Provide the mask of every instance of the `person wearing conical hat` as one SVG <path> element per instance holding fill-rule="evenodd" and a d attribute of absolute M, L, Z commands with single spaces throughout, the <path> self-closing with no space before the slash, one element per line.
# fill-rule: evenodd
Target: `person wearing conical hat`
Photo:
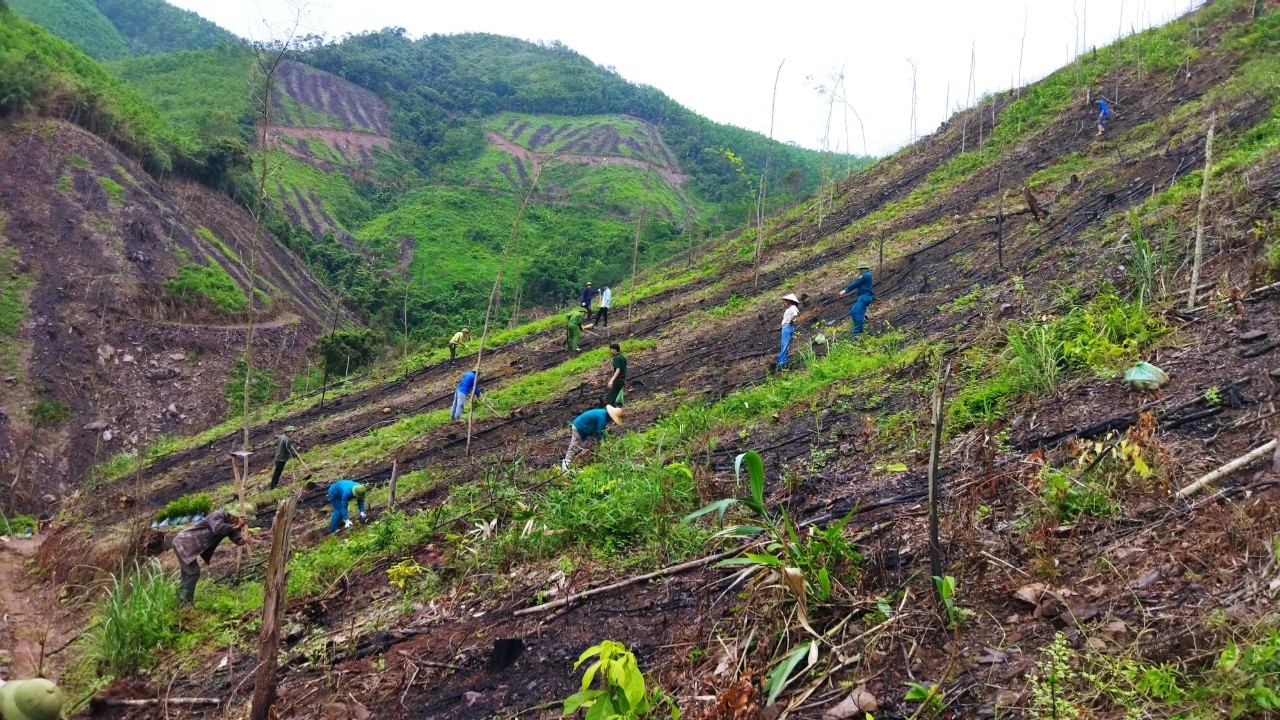
<path fill-rule="evenodd" d="M 785 367 L 788 361 L 789 348 L 794 330 L 793 324 L 799 313 L 800 299 L 794 294 L 789 294 L 781 297 L 787 307 L 783 315 L 781 327 L 781 345 L 777 360 L 776 367 L 780 370 Z"/>
<path fill-rule="evenodd" d="M 198 560 L 203 559 L 206 565 L 210 563 L 214 552 L 223 539 L 229 538 L 234 544 L 243 546 L 246 542 L 244 531 L 248 524 L 248 518 L 253 512 L 252 505 L 234 503 L 225 509 L 215 510 L 201 520 L 189 525 L 174 537 L 173 548 L 179 562 L 181 577 L 178 593 L 179 603 L 191 605 L 201 572 Z"/>
<path fill-rule="evenodd" d="M 349 503 L 353 500 L 357 501 L 358 511 L 360 520 L 367 520 L 365 509 L 365 500 L 367 492 L 366 486 L 349 479 L 344 479 L 332 483 L 328 489 L 327 494 L 333 507 L 329 529 L 330 534 L 351 526 L 351 522 L 348 518 L 348 511 Z"/>
<path fill-rule="evenodd" d="M 851 293 L 856 297 L 855 301 L 850 310 L 850 315 L 853 327 L 852 331 L 855 335 L 863 333 L 867 308 L 874 300 L 872 276 L 869 263 L 863 261 L 858 263 L 857 268 L 862 271 L 848 286 L 837 294 L 842 297 Z"/>
<path fill-rule="evenodd" d="M 51 681 L 41 678 L 6 682 L 0 679 L 0 720 L 59 720 L 65 701 L 64 693 Z"/>
<path fill-rule="evenodd" d="M 561 465 L 562 469 L 567 471 L 571 463 L 589 438 L 595 437 L 602 441 L 606 438 L 606 426 L 611 422 L 621 425 L 623 421 L 623 410 L 608 404 L 605 408 L 589 410 L 579 415 L 573 422 L 571 426 L 571 441 L 565 457 Z"/>

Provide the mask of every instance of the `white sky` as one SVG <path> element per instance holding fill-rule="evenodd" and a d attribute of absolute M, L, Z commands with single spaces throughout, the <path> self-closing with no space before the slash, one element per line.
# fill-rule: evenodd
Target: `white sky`
<path fill-rule="evenodd" d="M 917 65 L 917 134 L 930 134 L 955 107 L 965 104 L 971 47 L 976 48 L 976 95 L 1005 89 L 1018 80 L 1024 21 L 1026 30 L 1020 73 L 1023 83 L 1039 78 L 1066 63 L 1078 47 L 1103 46 L 1120 35 L 1173 20 L 1203 0 L 916 0 L 912 2 L 796 0 L 770 5 L 716 0 L 655 0 L 629 5 L 571 0 L 490 0 L 486 3 L 449 0 L 314 0 L 306 6 L 302 31 L 333 36 L 393 26 L 404 27 L 413 38 L 430 33 L 488 32 L 537 41 L 558 40 L 601 65 L 613 65 L 627 79 L 656 87 L 711 120 L 769 133 L 770 101 L 777 65 L 785 59 L 778 89 L 775 138 L 813 148 L 821 147 L 829 107 L 813 88 L 844 65 L 846 95 L 866 126 L 865 146 L 856 118 L 838 103 L 830 133 L 831 150 L 885 154 L 911 140 L 911 57 Z M 195 11 L 245 38 L 269 39 L 287 24 L 297 0 L 168 0 L 174 4 Z"/>

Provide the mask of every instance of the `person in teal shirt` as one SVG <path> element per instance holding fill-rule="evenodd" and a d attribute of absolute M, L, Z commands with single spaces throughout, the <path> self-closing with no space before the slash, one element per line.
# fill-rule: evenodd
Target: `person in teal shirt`
<path fill-rule="evenodd" d="M 366 487 L 349 479 L 342 479 L 331 484 L 328 490 L 328 495 L 333 508 L 329 530 L 330 535 L 350 525 L 348 514 L 349 503 L 353 500 L 357 500 L 359 517 L 362 521 L 367 519 L 365 508 Z"/>
<path fill-rule="evenodd" d="M 622 409 L 609 405 L 604 408 L 589 410 L 579 415 L 573 422 L 571 428 L 571 442 L 561 466 L 566 472 L 570 464 L 589 438 L 594 437 L 604 441 L 606 434 L 606 426 L 611 421 L 621 426 L 623 419 Z"/>
<path fill-rule="evenodd" d="M 864 327 L 867 307 L 874 301 L 873 284 L 869 262 L 858 262 L 857 268 L 863 272 L 838 294 L 841 297 L 853 293 L 856 299 L 850 310 L 850 315 L 853 327 L 853 334 L 862 334 Z"/>

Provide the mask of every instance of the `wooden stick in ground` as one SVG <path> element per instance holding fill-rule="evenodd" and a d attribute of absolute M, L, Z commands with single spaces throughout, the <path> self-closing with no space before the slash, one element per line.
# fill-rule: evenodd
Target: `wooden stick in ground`
<path fill-rule="evenodd" d="M 1205 212 L 1209 187 L 1212 164 L 1212 149 L 1216 118 L 1216 112 L 1211 114 L 1206 138 L 1205 153 L 1205 163 L 1201 190 L 1197 212 L 1196 229 L 1190 285 L 1188 295 L 1187 310 L 1193 309 L 1196 305 L 1196 296 L 1202 261 L 1204 237 Z"/>
<path fill-rule="evenodd" d="M 939 374 L 938 380 L 935 386 L 932 401 L 933 420 L 928 471 L 929 531 L 931 568 L 933 576 L 942 577 L 943 571 L 939 534 L 938 504 L 939 500 L 938 469 L 943 419 L 944 400 L 950 369 L 949 361 Z"/>
<path fill-rule="evenodd" d="M 247 478 L 248 468 L 248 451 L 241 450 L 232 452 L 232 464 L 238 508 L 243 515 L 245 507 L 244 482 Z M 236 570 L 235 577 L 238 584 L 243 565 L 243 547 L 236 547 Z M 237 461 L 242 458 L 244 462 L 244 473 L 243 478 Z"/>
<path fill-rule="evenodd" d="M 591 597 L 661 577 L 669 576 L 708 565 L 734 556 L 742 552 L 748 546 L 742 546 L 732 550 L 669 567 L 608 585 L 572 594 L 563 598 L 536 606 L 515 611 L 513 615 L 517 617 L 544 612 Z"/>
<path fill-rule="evenodd" d="M 396 492 L 398 476 L 398 461 L 393 459 L 393 465 L 391 473 L 391 477 L 389 483 L 389 490 L 388 505 L 390 509 L 394 509 L 396 504 Z"/>
<path fill-rule="evenodd" d="M 767 175 L 769 170 L 773 140 L 774 123 L 776 111 L 776 94 L 781 71 L 785 61 L 785 57 L 778 67 L 774 83 L 771 107 L 771 120 L 769 136 L 765 159 L 758 190 L 756 207 L 757 233 L 754 252 L 753 271 L 753 287 L 758 288 L 760 260 L 763 240 L 763 225 L 764 205 L 767 193 Z M 833 87 L 832 91 L 833 95 L 835 91 Z"/>
<path fill-rule="evenodd" d="M 271 547 L 264 585 L 264 603 L 259 645 L 259 659 L 256 672 L 250 716 L 251 720 L 266 720 L 275 701 L 281 626 L 285 607 L 286 568 L 290 551 L 290 532 L 297 500 L 295 495 L 286 498 L 280 503 L 273 522 Z"/>
<path fill-rule="evenodd" d="M 1274 439 L 1248 453 L 1233 460 L 1213 471 L 1206 474 L 1177 492 L 1175 496 L 1179 499 L 1183 499 L 1199 491 L 1209 484 L 1225 477 L 1238 470 L 1273 454 L 1277 449 L 1278 441 Z"/>

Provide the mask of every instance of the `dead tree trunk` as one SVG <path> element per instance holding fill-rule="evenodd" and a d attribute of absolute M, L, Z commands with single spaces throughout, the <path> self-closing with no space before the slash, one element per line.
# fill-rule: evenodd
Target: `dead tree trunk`
<path fill-rule="evenodd" d="M 758 288 L 760 259 L 763 240 L 763 223 L 764 207 L 767 189 L 767 176 L 770 166 L 773 137 L 777 87 L 782 68 L 785 63 L 785 58 L 779 65 L 775 78 L 773 90 L 771 109 L 771 122 L 768 142 L 765 159 L 758 190 L 756 207 L 757 229 L 753 267 L 753 287 Z"/>
<path fill-rule="evenodd" d="M 251 720 L 267 720 L 276 698 L 276 688 L 281 627 L 285 606 L 285 592 L 287 577 L 287 564 L 290 552 L 290 532 L 298 496 L 290 496 L 281 501 L 277 509 L 272 529 L 272 541 L 264 585 L 264 601 L 258 660 L 250 716 Z"/>
<path fill-rule="evenodd" d="M 1205 154 L 1205 163 L 1202 181 L 1202 185 L 1197 212 L 1196 229 L 1190 287 L 1188 293 L 1187 310 L 1195 309 L 1203 252 L 1205 216 L 1212 164 L 1212 151 L 1213 139 L 1216 122 L 1216 112 L 1210 115 L 1209 125 L 1206 137 Z"/>
<path fill-rule="evenodd" d="M 939 458 L 943 421 L 944 399 L 950 371 L 949 361 L 940 372 L 933 394 L 932 401 L 933 422 L 928 471 L 928 504 L 930 555 L 932 576 L 941 577 L 944 571 L 940 547 L 938 506 L 939 500 L 938 472 Z"/>

